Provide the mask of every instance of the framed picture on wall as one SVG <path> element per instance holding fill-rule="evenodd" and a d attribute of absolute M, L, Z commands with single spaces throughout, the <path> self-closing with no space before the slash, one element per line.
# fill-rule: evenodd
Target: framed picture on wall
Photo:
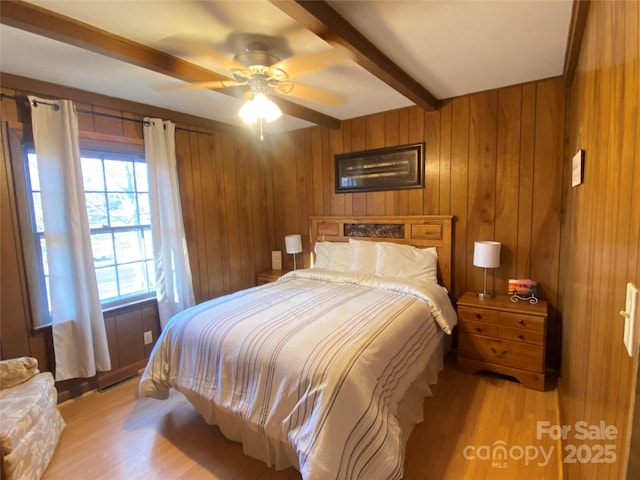
<path fill-rule="evenodd" d="M 340 154 L 335 155 L 335 193 L 365 192 L 419 188 L 424 188 L 424 157 L 425 143 L 415 144 Z"/>

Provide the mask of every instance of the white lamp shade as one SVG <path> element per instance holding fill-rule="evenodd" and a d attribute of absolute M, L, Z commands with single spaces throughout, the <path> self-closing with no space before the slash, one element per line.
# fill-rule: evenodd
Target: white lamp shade
<path fill-rule="evenodd" d="M 244 122 L 248 124 L 252 124 L 256 123 L 258 117 L 257 110 L 252 99 L 248 99 L 242 106 L 238 113 L 238 114 Z"/>
<path fill-rule="evenodd" d="M 285 241 L 286 253 L 290 254 L 294 254 L 302 252 L 302 248 L 301 235 L 297 234 L 292 235 L 285 235 Z"/>
<path fill-rule="evenodd" d="M 242 106 L 238 113 L 244 122 L 250 124 L 255 124 L 259 117 L 263 119 L 268 123 L 269 123 L 281 117 L 282 113 L 278 106 L 263 93 L 257 93 L 252 99 L 248 99 Z"/>
<path fill-rule="evenodd" d="M 500 255 L 501 243 L 493 241 L 476 241 L 474 244 L 474 250 L 473 265 L 475 266 L 487 268 L 497 268 L 500 264 Z"/>
<path fill-rule="evenodd" d="M 257 112 L 257 116 L 264 118 L 267 123 L 269 123 L 281 117 L 282 116 L 282 112 L 274 102 L 266 97 L 266 95 L 262 93 L 259 93 L 255 95 L 253 103 L 255 108 Z"/>

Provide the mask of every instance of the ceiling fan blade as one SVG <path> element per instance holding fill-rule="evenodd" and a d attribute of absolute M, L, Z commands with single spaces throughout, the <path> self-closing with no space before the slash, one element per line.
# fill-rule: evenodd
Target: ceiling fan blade
<path fill-rule="evenodd" d="M 157 47 L 162 50 L 177 56 L 192 59 L 197 57 L 208 60 L 214 64 L 225 69 L 240 68 L 246 68 L 242 65 L 234 60 L 234 54 L 226 54 L 219 50 L 218 46 L 205 37 L 193 35 L 177 34 L 163 38 L 159 42 Z"/>
<path fill-rule="evenodd" d="M 225 80 L 221 81 L 215 81 L 195 82 L 186 84 L 174 85 L 160 88 L 167 91 L 180 90 L 196 89 L 200 88 L 217 89 L 246 85 L 246 82 L 240 82 L 233 80 Z"/>
<path fill-rule="evenodd" d="M 336 45 L 332 49 L 311 54 L 297 55 L 284 59 L 271 66 L 274 69 L 280 69 L 287 73 L 289 79 L 297 78 L 311 72 L 325 69 L 338 64 L 344 63 L 352 59 L 352 54 L 346 48 Z"/>
<path fill-rule="evenodd" d="M 275 89 L 274 92 L 279 95 L 288 96 L 333 106 L 338 106 L 343 105 L 346 101 L 346 97 L 329 91 L 327 90 L 298 83 L 293 83 L 293 87 L 289 90 L 281 90 Z"/>

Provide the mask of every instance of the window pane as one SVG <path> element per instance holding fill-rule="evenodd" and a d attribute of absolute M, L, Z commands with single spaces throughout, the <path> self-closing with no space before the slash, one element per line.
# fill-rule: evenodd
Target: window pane
<path fill-rule="evenodd" d="M 34 214 L 36 225 L 36 232 L 44 232 L 43 214 L 42 209 L 41 194 L 38 192 L 34 192 L 32 195 L 33 206 L 34 210 Z"/>
<path fill-rule="evenodd" d="M 148 177 L 147 164 L 142 162 L 135 162 L 135 166 L 136 186 L 138 192 L 148 192 Z"/>
<path fill-rule="evenodd" d="M 102 160 L 99 158 L 85 158 L 81 158 L 84 187 L 85 191 L 104 191 L 105 189 L 102 165 Z"/>
<path fill-rule="evenodd" d="M 150 229 L 145 229 L 144 232 L 145 257 L 147 259 L 153 259 L 153 252 L 152 233 Z"/>
<path fill-rule="evenodd" d="M 94 264 L 96 268 L 103 267 L 115 264 L 112 236 L 109 232 L 105 234 L 92 234 L 91 236 Z"/>
<path fill-rule="evenodd" d="M 104 160 L 105 173 L 107 190 L 111 192 L 131 192 L 135 191 L 133 161 L 109 160 Z"/>
<path fill-rule="evenodd" d="M 115 267 L 107 267 L 105 268 L 96 268 L 96 274 L 100 299 L 102 302 L 113 299 L 118 297 L 117 283 L 116 278 L 116 271 Z"/>
<path fill-rule="evenodd" d="M 50 288 L 49 275 L 45 276 L 45 287 L 46 291 L 47 301 L 46 307 L 49 312 L 50 315 L 51 311 L 51 303 Z"/>
<path fill-rule="evenodd" d="M 106 200 L 104 193 L 85 193 L 87 210 L 90 228 L 99 228 L 108 227 L 108 216 Z"/>
<path fill-rule="evenodd" d="M 109 193 L 108 196 L 109 212 L 112 227 L 119 226 L 129 226 L 138 225 L 137 221 L 135 195 L 134 193 Z"/>
<path fill-rule="evenodd" d="M 144 245 L 141 232 L 139 231 L 131 231 L 114 233 L 116 253 L 117 262 L 122 263 L 145 259 L 144 250 Z"/>
<path fill-rule="evenodd" d="M 120 284 L 120 295 L 130 295 L 136 293 L 142 293 L 147 291 L 146 272 L 146 266 L 145 262 L 140 262 L 131 264 L 121 265 L 118 266 L 118 273 Z"/>
<path fill-rule="evenodd" d="M 139 193 L 137 196 L 138 201 L 139 215 L 139 224 L 144 225 L 150 225 L 151 223 L 149 205 L 149 193 Z"/>
<path fill-rule="evenodd" d="M 40 189 L 38 169 L 37 161 L 37 157 L 34 153 L 30 153 L 26 156 L 28 156 L 28 165 L 31 187 L 32 191 L 39 191 Z"/>
<path fill-rule="evenodd" d="M 117 305 L 130 297 L 148 293 L 151 297 L 155 288 L 155 272 L 150 224 L 150 214 L 147 171 L 147 163 L 138 160 L 115 158 L 108 152 L 94 152 L 81 156 L 83 181 L 90 228 L 95 232 L 91 234 L 93 256 L 100 298 L 103 305 Z M 37 160 L 35 153 L 28 153 L 26 162 L 31 189 L 30 193 L 33 205 L 33 219 L 36 232 L 35 243 L 40 252 L 36 252 L 42 263 L 38 265 L 40 288 L 44 300 L 45 293 L 49 296 L 48 287 L 49 283 L 46 245 L 43 234 L 44 228 Z M 140 228 L 140 221 L 146 227 Z"/>
<path fill-rule="evenodd" d="M 152 260 L 146 262 L 147 266 L 148 278 L 149 289 L 155 289 L 156 285 L 155 270 L 155 262 Z"/>
<path fill-rule="evenodd" d="M 40 237 L 40 246 L 42 258 L 43 270 L 44 275 L 47 276 L 49 275 L 48 266 L 47 251 L 45 238 L 44 237 Z"/>

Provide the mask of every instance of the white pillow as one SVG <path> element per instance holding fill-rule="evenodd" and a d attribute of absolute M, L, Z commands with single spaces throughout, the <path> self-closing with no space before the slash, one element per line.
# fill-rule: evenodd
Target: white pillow
<path fill-rule="evenodd" d="M 390 277 L 437 282 L 437 251 L 435 247 L 421 249 L 407 245 L 379 242 L 377 248 L 376 275 L 386 277 Z"/>
<path fill-rule="evenodd" d="M 313 268 L 318 268 L 329 269 L 335 271 L 346 272 L 350 271 L 351 263 L 351 246 L 349 243 L 339 242 L 317 241 L 315 247 L 315 252 L 316 254 Z"/>
<path fill-rule="evenodd" d="M 315 249 L 315 258 L 313 268 L 320 268 L 329 269 L 329 246 L 330 242 L 316 242 Z"/>
<path fill-rule="evenodd" d="M 329 245 L 329 269 L 333 271 L 346 272 L 350 271 L 351 265 L 351 244 L 344 242 L 327 242 Z"/>
<path fill-rule="evenodd" d="M 377 248 L 375 242 L 351 239 L 349 239 L 349 243 L 351 246 L 351 260 L 350 271 L 360 273 L 373 275 L 376 271 Z"/>

